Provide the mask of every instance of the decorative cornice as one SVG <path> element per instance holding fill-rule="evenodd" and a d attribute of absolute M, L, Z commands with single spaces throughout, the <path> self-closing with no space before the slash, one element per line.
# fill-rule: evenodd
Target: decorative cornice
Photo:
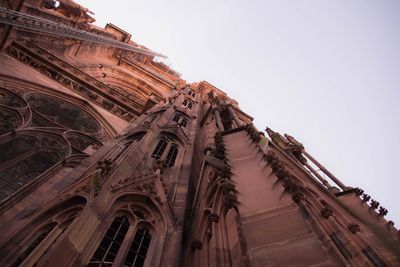
<path fill-rule="evenodd" d="M 101 106 L 106 110 L 123 119 L 129 121 L 136 117 L 141 112 L 131 107 L 136 106 L 136 101 L 133 100 L 114 89 L 109 87 L 96 79 L 88 75 L 66 62 L 51 54 L 31 43 L 26 43 L 26 46 L 19 43 L 13 42 L 7 53 L 21 62 L 31 67 L 68 88 L 72 91 L 82 96 L 87 100 Z"/>

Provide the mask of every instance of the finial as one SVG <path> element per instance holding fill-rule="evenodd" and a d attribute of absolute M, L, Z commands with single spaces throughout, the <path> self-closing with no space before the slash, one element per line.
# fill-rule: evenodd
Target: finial
<path fill-rule="evenodd" d="M 268 126 L 265 130 L 270 137 L 270 138 L 274 138 L 272 137 L 277 133 L 275 132 L 270 128 Z"/>

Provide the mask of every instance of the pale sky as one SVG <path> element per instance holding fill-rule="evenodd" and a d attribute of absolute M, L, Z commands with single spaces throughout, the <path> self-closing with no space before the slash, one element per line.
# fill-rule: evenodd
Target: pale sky
<path fill-rule="evenodd" d="M 95 12 L 96 24 L 103 28 L 108 21 L 132 34 L 133 40 L 168 56 L 168 62 L 189 82 L 206 80 L 224 91 L 237 100 L 244 111 L 254 117 L 256 126 L 263 131 L 267 125 L 274 130 L 292 135 L 305 145 L 306 150 L 347 185 L 362 188 L 389 211 L 387 218 L 400 224 L 400 178 L 398 173 L 400 145 L 400 104 L 400 1 L 372 0 L 333 0 L 329 1 L 279 0 L 274 1 L 262 0 L 239 1 L 235 0 L 205 0 L 201 1 L 179 0 L 133 0 L 101 1 L 79 0 L 78 2 Z"/>

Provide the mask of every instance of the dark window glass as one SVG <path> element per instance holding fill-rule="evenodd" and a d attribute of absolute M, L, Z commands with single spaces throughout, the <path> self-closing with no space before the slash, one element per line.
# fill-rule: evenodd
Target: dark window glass
<path fill-rule="evenodd" d="M 126 267 L 142 267 L 144 264 L 146 256 L 151 240 L 151 236 L 148 230 L 149 229 L 142 227 L 144 228 L 142 228 L 138 230 L 130 247 L 129 250 L 128 254 L 124 262 L 123 266 Z"/>
<path fill-rule="evenodd" d="M 114 219 L 114 220 L 104 237 L 89 263 L 89 266 L 111 266 L 115 258 L 124 239 L 130 225 L 126 216 L 122 216 Z"/>
<path fill-rule="evenodd" d="M 166 158 L 166 162 L 167 166 L 172 167 L 174 165 L 178 152 L 178 147 L 175 145 L 171 145 L 171 147 Z"/>
<path fill-rule="evenodd" d="M 183 118 L 180 124 L 182 127 L 186 127 L 187 125 L 187 119 Z"/>
<path fill-rule="evenodd" d="M 42 116 L 51 121 L 57 124 L 65 127 L 71 129 L 81 131 L 87 133 L 98 133 L 101 131 L 101 127 L 99 123 L 89 114 L 83 110 L 76 106 L 62 99 L 48 95 L 42 94 L 30 94 L 28 97 L 28 101 L 31 107 Z"/>
<path fill-rule="evenodd" d="M 173 121 L 178 122 L 181 116 L 179 114 L 175 114 L 173 118 Z"/>
<path fill-rule="evenodd" d="M 161 158 L 163 154 L 165 149 L 166 149 L 167 145 L 168 144 L 166 140 L 162 139 L 158 142 L 158 143 L 151 156 L 151 157 L 155 159 L 159 159 Z"/>
<path fill-rule="evenodd" d="M 183 105 L 186 106 L 187 106 L 188 102 L 186 99 L 183 101 Z"/>
<path fill-rule="evenodd" d="M 30 156 L 15 163 L 11 165 L 6 168 L 0 168 L 0 201 L 11 195 L 17 191 L 26 184 L 30 182 L 60 160 L 60 158 L 58 154 L 52 151 L 44 151 L 42 152 L 37 152 Z"/>
<path fill-rule="evenodd" d="M 38 234 L 32 242 L 23 252 L 18 258 L 11 266 L 11 267 L 15 267 L 20 266 L 23 262 L 39 245 L 47 236 L 53 229 L 56 225 L 56 223 L 52 223 L 44 227 L 42 231 Z"/>
<path fill-rule="evenodd" d="M 190 101 L 188 104 L 188 108 L 191 109 L 192 107 L 192 103 Z"/>

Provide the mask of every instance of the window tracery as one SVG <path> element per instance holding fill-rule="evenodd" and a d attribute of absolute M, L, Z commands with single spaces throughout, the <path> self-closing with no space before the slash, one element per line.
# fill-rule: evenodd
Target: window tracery
<path fill-rule="evenodd" d="M 22 95 L 24 91 L 18 90 L 12 91 L 0 87 L 0 202 L 14 194 L 29 183 L 42 175 L 58 163 L 74 155 L 85 155 L 90 154 L 103 144 L 93 136 L 100 136 L 102 129 L 100 123 L 84 109 L 63 99 L 42 93 L 29 93 Z"/>
<path fill-rule="evenodd" d="M 183 113 L 179 112 L 176 112 L 173 117 L 172 121 L 176 122 L 176 123 L 184 128 L 187 126 L 189 119 L 188 121 L 187 115 L 186 117 Z"/>
<path fill-rule="evenodd" d="M 178 153 L 178 149 L 177 145 L 173 144 L 172 144 L 168 153 L 165 161 L 167 165 L 167 166 L 171 167 L 174 166 L 175 161 Z"/>
<path fill-rule="evenodd" d="M 89 266 L 111 266 L 117 264 L 121 264 L 121 266 L 140 267 L 144 266 L 145 260 L 152 241 L 152 236 L 153 228 L 152 223 L 154 220 L 150 211 L 143 207 L 135 204 L 126 204 L 117 209 L 116 216 L 107 231 L 92 257 L 88 265 Z M 121 262 L 117 262 L 119 258 Z"/>
<path fill-rule="evenodd" d="M 161 158 L 168 144 L 168 141 L 164 139 L 160 139 L 156 147 L 153 152 L 151 157 L 157 160 Z"/>
<path fill-rule="evenodd" d="M 130 226 L 127 216 L 119 216 L 121 217 L 116 217 L 107 231 L 96 251 L 90 261 L 88 266 L 92 267 L 97 266 L 112 266 L 113 263 L 117 255 L 123 241 Z"/>
<path fill-rule="evenodd" d="M 165 164 L 169 167 L 173 167 L 175 163 L 177 156 L 179 152 L 179 146 L 174 139 L 170 138 L 166 136 L 162 136 L 159 140 L 151 156 L 153 159 L 158 160 L 164 161 Z M 168 151 L 168 153 L 165 152 Z"/>
<path fill-rule="evenodd" d="M 16 137 L 1 144 L 0 145 L 0 200 L 4 199 L 15 192 L 41 174 L 52 166 L 66 157 L 70 152 L 69 147 L 65 140 L 57 135 L 44 132 L 34 131 L 25 131 L 25 133 L 19 133 Z"/>
<path fill-rule="evenodd" d="M 184 102 L 183 100 L 182 104 L 190 109 L 192 109 L 192 105 L 193 105 L 192 101 L 188 100 L 189 99 L 184 99 Z"/>
<path fill-rule="evenodd" d="M 99 123 L 90 115 L 72 104 L 58 98 L 50 96 L 44 94 L 32 93 L 34 94 L 29 94 L 27 98 L 28 102 L 33 109 L 45 118 L 65 128 L 79 131 L 92 134 L 101 132 L 101 127 Z"/>
<path fill-rule="evenodd" d="M 126 267 L 142 267 L 144 264 L 146 257 L 147 251 L 148 251 L 152 236 L 151 237 L 150 231 L 145 227 L 141 227 L 143 228 L 138 229 L 129 249 L 128 254 L 124 262 L 123 266 Z"/>

